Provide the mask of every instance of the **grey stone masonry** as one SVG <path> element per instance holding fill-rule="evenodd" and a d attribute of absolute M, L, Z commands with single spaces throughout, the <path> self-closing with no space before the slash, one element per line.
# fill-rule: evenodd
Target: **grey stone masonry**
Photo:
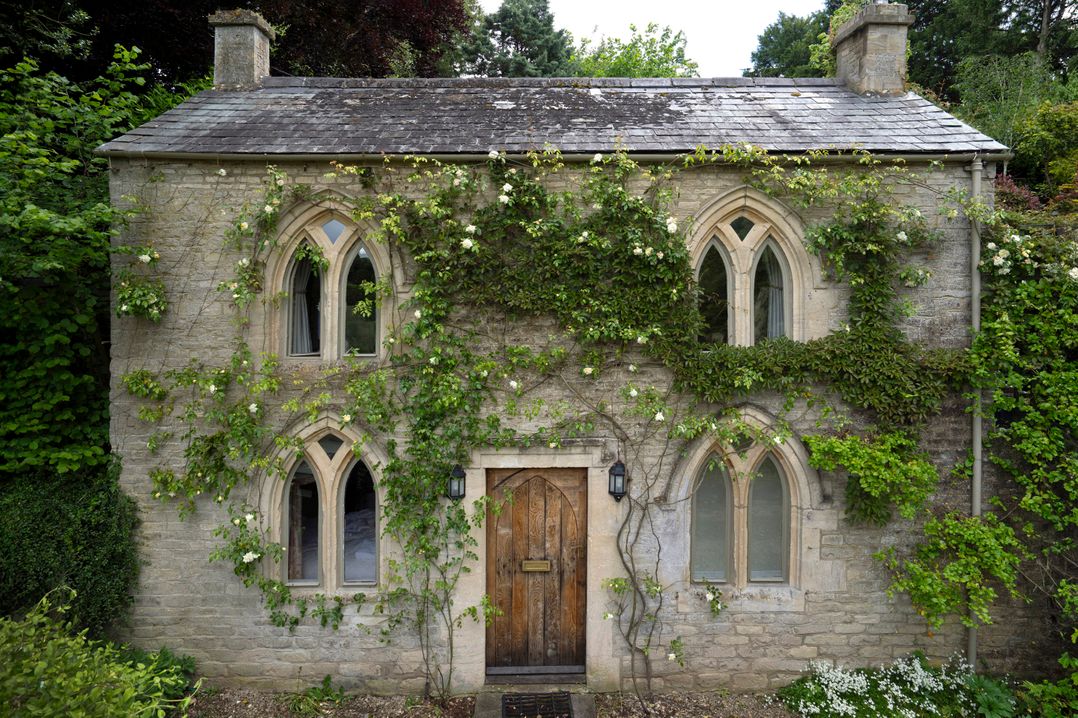
<path fill-rule="evenodd" d="M 869 4 L 837 31 L 833 44 L 837 65 L 836 76 L 855 92 L 888 95 L 900 95 L 905 93 L 907 28 L 914 21 L 904 4 Z"/>
<path fill-rule="evenodd" d="M 275 32 L 262 16 L 253 11 L 239 9 L 216 12 L 209 17 L 209 23 L 215 30 L 214 85 L 215 89 L 242 89 L 258 86 L 270 73 L 270 43 L 275 37 Z"/>

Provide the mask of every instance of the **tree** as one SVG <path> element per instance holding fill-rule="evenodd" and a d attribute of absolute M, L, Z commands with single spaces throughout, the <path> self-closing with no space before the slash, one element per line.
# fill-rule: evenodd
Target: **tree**
<path fill-rule="evenodd" d="M 745 76 L 762 77 L 820 77 L 823 73 L 819 68 L 812 65 L 810 55 L 810 46 L 817 42 L 820 35 L 828 31 L 828 15 L 823 12 L 815 12 L 805 17 L 801 17 L 780 12 L 777 20 L 766 28 L 758 39 L 758 47 L 752 54 L 752 67 L 744 72 Z"/>
<path fill-rule="evenodd" d="M 675 32 L 667 25 L 660 30 L 657 24 L 650 22 L 642 34 L 635 25 L 630 25 L 631 37 L 626 41 L 616 38 L 602 38 L 594 47 L 590 47 L 590 39 L 584 38 L 572 57 L 575 73 L 583 77 L 697 77 L 698 67 L 696 62 L 687 58 L 685 52 L 686 40 L 682 31 Z"/>
<path fill-rule="evenodd" d="M 221 7 L 219 0 L 48 0 L 44 3 L 6 4 L 0 15 L 5 30 L 0 30 L 1 49 L 13 63 L 26 54 L 38 55 L 43 69 L 60 71 L 71 80 L 92 79 L 110 60 L 115 44 L 141 47 L 144 60 L 153 65 L 155 78 L 174 83 L 206 74 L 212 62 L 214 35 L 207 23 L 207 16 Z M 407 73 L 430 75 L 437 74 L 441 55 L 448 51 L 456 33 L 469 27 L 468 0 L 325 0 L 317 3 L 286 0 L 245 0 L 234 4 L 258 9 L 281 32 L 273 53 L 274 73 L 304 75 L 382 76 Z"/>
<path fill-rule="evenodd" d="M 547 0 L 505 0 L 496 12 L 485 16 L 480 32 L 472 38 L 463 52 L 467 59 L 465 72 L 486 76 L 499 77 L 552 77 L 573 75 L 571 35 L 564 30 L 556 30 Z"/>

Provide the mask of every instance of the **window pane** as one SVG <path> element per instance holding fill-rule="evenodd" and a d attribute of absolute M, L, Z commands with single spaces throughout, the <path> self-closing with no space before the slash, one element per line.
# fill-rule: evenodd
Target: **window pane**
<path fill-rule="evenodd" d="M 323 224 L 322 227 L 323 231 L 325 232 L 331 243 L 335 243 L 346 228 L 343 223 L 336 219 L 331 219 Z"/>
<path fill-rule="evenodd" d="M 343 444 L 343 440 L 335 435 L 331 434 L 319 439 L 318 443 L 326 454 L 328 458 L 332 460 L 336 453 Z"/>
<path fill-rule="evenodd" d="M 720 251 L 712 245 L 705 255 L 699 274 L 700 310 L 706 325 L 700 338 L 701 342 L 718 343 L 728 343 L 729 301 L 726 264 Z"/>
<path fill-rule="evenodd" d="M 765 339 L 786 336 L 784 309 L 784 283 L 782 270 L 778 259 L 771 247 L 766 245 L 758 261 L 753 284 L 753 314 L 754 342 L 759 343 Z"/>
<path fill-rule="evenodd" d="M 319 505 L 317 484 L 314 475 L 305 460 L 298 466 L 293 474 L 289 494 L 287 523 L 288 527 L 288 579 L 292 581 L 304 581 L 317 582 L 319 577 Z"/>
<path fill-rule="evenodd" d="M 346 486 L 344 500 L 343 548 L 344 580 L 348 582 L 376 582 L 377 547 L 376 503 L 373 482 L 370 472 L 362 462 L 357 462 L 350 474 Z"/>
<path fill-rule="evenodd" d="M 729 482 L 719 457 L 711 456 L 704 468 L 693 498 L 692 527 L 690 564 L 691 578 L 696 580 L 726 581 L 729 540 Z"/>
<path fill-rule="evenodd" d="M 748 553 L 749 581 L 783 581 L 786 577 L 786 559 L 788 540 L 788 517 L 785 481 L 771 456 L 765 458 L 750 482 L 748 513 Z"/>
<path fill-rule="evenodd" d="M 290 288 L 289 353 L 293 355 L 316 355 L 320 353 L 320 279 L 318 270 L 309 259 L 305 258 L 296 263 Z"/>
<path fill-rule="evenodd" d="M 731 223 L 731 227 L 740 239 L 744 240 L 754 226 L 754 223 L 746 217 L 740 216 Z"/>
<path fill-rule="evenodd" d="M 371 286 L 376 280 L 373 264 L 365 248 L 360 247 L 348 271 L 347 278 L 345 316 L 345 351 L 354 354 L 372 354 L 376 353 L 377 331 L 377 308 L 375 304 L 375 295 Z"/>

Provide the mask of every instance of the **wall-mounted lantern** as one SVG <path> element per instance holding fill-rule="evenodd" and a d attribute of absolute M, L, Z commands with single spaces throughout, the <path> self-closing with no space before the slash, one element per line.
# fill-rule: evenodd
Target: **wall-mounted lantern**
<path fill-rule="evenodd" d="M 611 496 L 618 502 L 626 495 L 626 472 L 624 463 L 619 460 L 609 469 L 609 485 L 608 490 Z"/>
<path fill-rule="evenodd" d="M 451 470 L 448 482 L 446 495 L 450 500 L 458 501 L 464 498 L 466 489 L 466 475 L 462 466 L 457 464 Z"/>

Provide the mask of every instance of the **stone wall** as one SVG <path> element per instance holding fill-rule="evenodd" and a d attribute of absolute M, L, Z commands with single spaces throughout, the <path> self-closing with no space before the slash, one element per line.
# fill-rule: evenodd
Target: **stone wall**
<path fill-rule="evenodd" d="M 258 204 L 265 168 L 259 163 L 112 161 L 113 203 L 143 208 L 117 238 L 120 244 L 153 245 L 161 254 L 160 266 L 171 308 L 159 325 L 127 318 L 113 322 L 111 442 L 123 459 L 122 484 L 141 506 L 143 572 L 129 630 L 124 637 L 149 648 L 165 645 L 195 657 L 202 673 L 216 682 L 293 690 L 330 674 L 345 687 L 378 692 L 419 692 L 422 688 L 422 659 L 416 640 L 402 627 L 384 648 L 378 634 L 384 619 L 369 605 L 349 608 L 340 632 L 304 624 L 293 633 L 270 625 L 256 592 L 243 588 L 227 564 L 206 562 L 216 542 L 211 531 L 228 519 L 207 499 L 192 516 L 181 522 L 173 506 L 151 500 L 148 472 L 156 466 L 182 466 L 182 450 L 174 441 L 152 456 L 145 448 L 151 429 L 136 418 L 139 403 L 123 390 L 119 377 L 135 369 L 161 370 L 183 366 L 193 358 L 210 365 L 228 362 L 236 330 L 230 304 L 216 286 L 229 278 L 240 255 L 224 250 L 222 238 L 244 204 Z M 667 587 L 663 642 L 680 635 L 686 646 L 687 668 L 657 660 L 656 688 L 761 689 L 787 683 L 815 659 L 858 665 L 883 662 L 917 649 L 938 660 L 964 649 L 966 633 L 954 624 L 933 635 L 903 597 L 886 597 L 887 574 L 870 555 L 883 547 L 908 545 L 916 536 L 915 528 L 898 520 L 882 530 L 854 527 L 843 519 L 842 481 L 802 467 L 792 479 L 797 488 L 793 566 L 790 585 L 730 587 L 725 598 L 730 607 L 716 619 L 688 578 L 688 502 L 672 500 L 658 510 L 653 550 L 662 549 L 660 578 Z M 477 449 L 468 470 L 468 501 L 481 496 L 488 467 L 587 467 L 589 504 L 587 659 L 589 686 L 599 691 L 628 686 L 630 658 L 603 614 L 610 606 L 600 581 L 621 573 L 614 538 L 627 504 L 615 504 L 606 493 L 606 474 L 617 442 L 602 432 L 560 446 L 498 451 Z M 946 221 L 937 214 L 938 192 L 955 184 L 968 187 L 969 173 L 954 163 L 927 175 L 923 186 L 902 188 L 899 198 L 919 208 L 944 238 L 920 257 L 934 275 L 926 287 L 908 293 L 918 312 L 903 327 L 912 339 L 958 348 L 968 343 L 969 291 L 969 229 L 964 220 Z M 799 308 L 801 339 L 820 337 L 845 323 L 846 290 L 827 281 L 816 259 L 805 255 Z M 709 169 L 683 173 L 672 212 L 685 227 L 691 217 L 706 216 L 720 198 L 736 197 L 743 180 L 736 170 Z M 683 497 L 707 447 L 671 444 L 654 432 L 630 467 L 657 476 Z M 1043 635 L 1034 610 L 985 633 L 986 656 L 994 670 L 1021 670 L 1033 654 L 1028 638 Z M 964 455 L 969 441 L 969 419 L 956 401 L 929 428 L 924 443 L 945 470 Z M 483 628 L 466 621 L 457 638 L 457 689 L 476 690 L 484 681 Z M 751 400 L 757 415 L 785 415 L 796 432 L 788 451 L 794 464 L 803 451 L 795 436 L 814 431 L 818 410 L 802 404 L 785 413 L 780 397 L 763 395 Z M 257 304 L 248 336 L 253 351 L 280 352 L 281 311 L 268 302 Z M 292 179 L 346 195 L 361 192 L 358 179 L 324 179 L 328 166 L 311 162 L 282 164 Z M 623 363 L 595 380 L 566 376 L 573 389 L 595 400 L 614 401 L 629 375 Z M 458 607 L 476 604 L 485 591 L 485 537 L 477 530 L 480 560 L 459 588 Z M 291 377 L 311 379 L 331 360 L 284 359 L 282 402 L 296 392 Z M 506 341 L 533 342 L 554 330 L 546 319 L 498 326 Z M 389 323 L 402 324 L 409 285 L 406 261 L 393 269 L 398 294 L 389 304 Z M 632 382 L 670 389 L 669 372 L 639 356 Z M 801 215 L 773 202 L 770 209 L 798 232 L 823 214 Z M 250 486 L 250 499 L 274 518 L 273 485 Z M 963 507 L 965 485 L 945 486 L 939 501 Z M 300 430 L 273 407 L 268 407 L 270 424 L 287 434 Z M 537 392 L 549 405 L 572 395 L 552 384 Z M 340 384 L 330 386 L 343 400 L 325 414 L 336 424 L 344 402 Z M 707 226 L 689 232 L 694 246 L 709 240 Z M 323 590 L 351 595 L 356 590 L 330 586 Z M 685 410 L 687 400 L 674 398 L 676 412 Z"/>

